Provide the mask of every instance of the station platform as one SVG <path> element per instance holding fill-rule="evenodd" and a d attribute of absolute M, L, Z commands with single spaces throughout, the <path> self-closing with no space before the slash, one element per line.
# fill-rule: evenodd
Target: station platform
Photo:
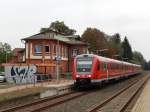
<path fill-rule="evenodd" d="M 150 79 L 149 79 L 144 88 L 142 92 L 134 106 L 131 111 L 132 112 L 150 112 Z"/>
<path fill-rule="evenodd" d="M 0 94 L 2 94 L 11 92 L 20 90 L 28 88 L 38 87 L 51 88 L 58 88 L 66 86 L 69 86 L 73 85 L 74 81 L 73 83 L 73 80 L 71 80 L 61 79 L 57 81 L 58 80 L 54 79 L 46 82 L 42 82 L 33 84 L 28 84 L 18 85 L 14 85 L 3 88 L 0 89 Z"/>

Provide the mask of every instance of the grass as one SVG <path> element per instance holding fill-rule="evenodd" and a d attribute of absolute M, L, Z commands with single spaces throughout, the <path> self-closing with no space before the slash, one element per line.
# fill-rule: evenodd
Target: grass
<path fill-rule="evenodd" d="M 33 94 L 39 93 L 46 90 L 48 88 L 40 87 L 35 87 L 31 88 L 28 88 L 20 90 L 17 90 L 17 92 L 15 91 L 3 94 L 0 94 L 0 102 L 12 99 L 25 96 Z"/>

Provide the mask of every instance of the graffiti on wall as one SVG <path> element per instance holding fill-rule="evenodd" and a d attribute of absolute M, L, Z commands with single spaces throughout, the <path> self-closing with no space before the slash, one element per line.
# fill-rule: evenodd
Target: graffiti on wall
<path fill-rule="evenodd" d="M 35 74 L 37 70 L 36 66 L 32 65 L 14 65 L 12 66 L 7 66 L 5 67 L 6 77 L 7 81 L 9 82 L 18 83 L 16 84 L 25 83 L 32 83 L 36 82 L 37 78 L 37 76 Z"/>

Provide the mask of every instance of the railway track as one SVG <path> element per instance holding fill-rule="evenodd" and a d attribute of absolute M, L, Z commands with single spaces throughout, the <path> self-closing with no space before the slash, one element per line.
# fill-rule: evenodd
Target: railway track
<path fill-rule="evenodd" d="M 124 112 L 132 100 L 135 96 L 141 89 L 150 77 L 150 76 L 146 76 L 141 79 L 137 80 L 128 86 L 122 89 L 108 98 L 109 99 L 106 99 L 100 103 L 98 103 L 94 105 L 85 111 L 88 112 Z"/>
<path fill-rule="evenodd" d="M 73 92 L 66 94 L 58 96 L 52 98 L 48 98 L 35 101 L 31 103 L 26 104 L 14 107 L 5 109 L 6 110 L 0 110 L 0 112 L 37 112 L 41 111 L 46 110 L 53 107 L 70 101 L 75 99 L 89 94 L 93 92 L 94 91 L 89 91 L 91 92 Z M 134 92 L 137 92 L 142 85 L 144 85 L 144 84 L 149 77 L 148 76 L 146 77 L 142 77 L 142 79 L 137 79 L 131 84 L 127 87 L 126 87 L 123 89 L 122 89 L 118 92 L 107 99 L 102 102 L 104 103 L 94 105 L 86 111 L 89 112 L 94 112 L 98 111 L 109 112 L 106 110 L 110 108 L 108 104 L 112 104 L 111 100 L 112 101 L 116 101 L 114 99 L 118 97 L 119 95 L 123 94 L 123 93 L 131 88 L 133 94 L 133 91 L 134 90 Z M 120 111 L 120 112 L 123 112 L 123 111 L 127 105 L 130 101 L 129 99 L 127 104 L 126 102 L 126 104 L 121 107 L 123 107 Z M 133 89 L 133 86 L 135 88 L 139 88 L 137 89 L 138 90 Z M 119 111 L 114 111 L 115 112 L 119 112 Z M 139 85 L 138 87 L 135 85 Z M 126 96 L 124 95 L 125 96 L 120 96 L 122 97 Z M 135 95 L 131 95 L 133 96 Z M 130 99 L 132 99 L 131 97 Z"/>
<path fill-rule="evenodd" d="M 0 110 L 0 112 L 38 112 L 45 109 L 53 107 L 58 105 L 69 101 L 82 96 L 89 94 L 90 93 L 84 92 L 72 92 L 70 93 L 58 96 L 51 98 L 43 99 L 30 103 L 27 104 L 14 107 L 5 109 L 6 110 Z"/>

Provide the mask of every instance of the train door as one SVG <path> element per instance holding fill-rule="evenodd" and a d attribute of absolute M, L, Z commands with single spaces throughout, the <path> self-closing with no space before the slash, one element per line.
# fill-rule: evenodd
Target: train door
<path fill-rule="evenodd" d="M 108 64 L 106 63 L 104 63 L 104 71 L 106 75 L 106 78 L 109 78 L 108 68 Z"/>
<path fill-rule="evenodd" d="M 109 76 L 113 75 L 112 74 L 112 63 L 110 61 L 108 69 L 109 73 Z"/>
<path fill-rule="evenodd" d="M 97 62 L 96 71 L 96 78 L 99 79 L 100 79 L 101 75 L 101 65 L 99 61 Z"/>
<path fill-rule="evenodd" d="M 103 78 L 107 78 L 108 76 L 107 63 L 106 62 L 102 62 L 101 65 L 101 77 Z"/>
<path fill-rule="evenodd" d="M 116 74 L 116 63 L 114 63 L 113 66 L 114 67 L 113 72 L 113 78 Z"/>

